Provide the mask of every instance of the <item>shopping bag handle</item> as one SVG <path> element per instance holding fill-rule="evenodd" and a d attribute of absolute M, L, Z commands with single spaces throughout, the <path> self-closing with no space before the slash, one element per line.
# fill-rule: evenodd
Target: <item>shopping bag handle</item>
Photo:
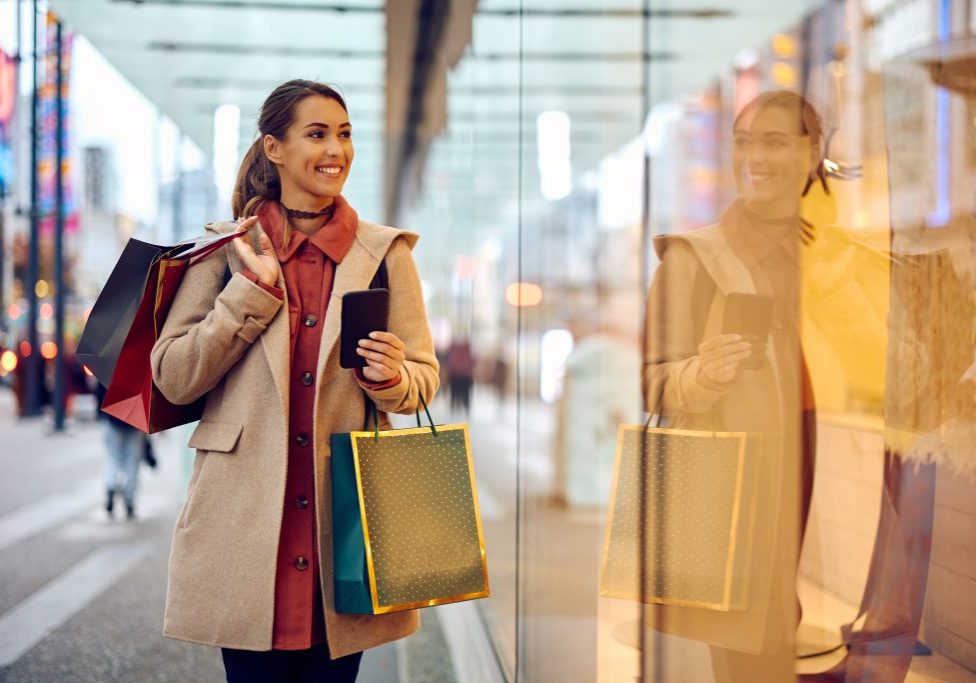
<path fill-rule="evenodd" d="M 245 231 L 213 235 L 207 235 L 190 238 L 178 243 L 160 255 L 158 259 L 175 258 L 181 257 L 188 259 L 188 266 L 196 265 L 233 240 L 247 235 L 250 231 Z"/>
<path fill-rule="evenodd" d="M 666 379 L 662 379 L 660 387 L 655 402 L 650 406 L 650 410 L 647 418 L 644 424 L 643 429 L 645 432 L 651 428 L 655 417 L 657 417 L 657 422 L 652 426 L 655 428 L 659 428 L 662 420 L 661 410 L 663 406 L 663 401 Z"/>
<path fill-rule="evenodd" d="M 367 405 L 367 409 L 364 421 L 363 432 L 368 430 L 370 416 L 372 416 L 374 425 L 374 439 L 379 440 L 379 429 L 378 412 L 375 404 L 369 396 L 364 392 L 364 396 Z M 427 416 L 430 430 L 435 437 L 439 436 L 427 404 L 422 394 L 418 392 L 418 397 L 425 413 Z M 418 428 L 423 427 L 419 408 L 416 413 Z"/>

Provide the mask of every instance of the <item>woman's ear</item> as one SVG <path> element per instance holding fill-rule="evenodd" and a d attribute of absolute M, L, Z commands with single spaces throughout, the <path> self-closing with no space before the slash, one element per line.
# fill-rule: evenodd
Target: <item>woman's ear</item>
<path fill-rule="evenodd" d="M 263 139 L 263 146 L 266 157 L 275 165 L 282 165 L 283 162 L 280 157 L 279 141 L 273 136 L 269 134 L 266 134 Z"/>

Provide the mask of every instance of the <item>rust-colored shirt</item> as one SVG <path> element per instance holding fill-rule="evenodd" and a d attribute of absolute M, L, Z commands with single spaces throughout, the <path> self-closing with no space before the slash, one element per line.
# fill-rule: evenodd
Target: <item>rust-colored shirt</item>
<path fill-rule="evenodd" d="M 355 237 L 358 215 L 342 197 L 337 197 L 334 215 L 328 223 L 310 237 L 293 229 L 288 245 L 283 244 L 282 218 L 278 203 L 266 202 L 258 212 L 260 224 L 270 239 L 282 268 L 287 294 L 291 346 L 288 427 L 289 442 L 285 495 L 277 560 L 273 648 L 283 650 L 305 649 L 325 641 L 325 624 L 321 594 L 315 513 L 313 408 L 316 389 L 316 373 L 322 330 L 332 291 L 335 268 L 348 252 Z M 359 374 L 358 378 L 363 386 L 378 388 L 397 383 L 369 383 Z M 283 298 L 280 288 L 259 284 L 267 290 Z M 257 283 L 254 273 L 244 272 L 246 277 Z"/>

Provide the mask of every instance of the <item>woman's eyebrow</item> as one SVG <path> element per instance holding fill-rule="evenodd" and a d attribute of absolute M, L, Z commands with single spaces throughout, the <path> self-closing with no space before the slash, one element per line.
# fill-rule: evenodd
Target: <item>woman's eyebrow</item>
<path fill-rule="evenodd" d="M 330 128 L 329 124 L 324 123 L 320 122 L 311 122 L 313 123 L 306 124 L 305 128 L 314 127 Z M 338 128 L 351 127 L 351 122 L 344 122 L 339 124 Z"/>

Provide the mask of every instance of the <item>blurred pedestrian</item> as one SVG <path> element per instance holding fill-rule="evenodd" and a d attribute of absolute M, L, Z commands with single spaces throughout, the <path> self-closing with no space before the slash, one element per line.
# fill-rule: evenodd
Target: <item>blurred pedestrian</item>
<path fill-rule="evenodd" d="M 103 422 L 103 436 L 107 454 L 103 478 L 106 492 L 105 511 L 111 519 L 114 513 L 116 495 L 121 495 L 125 507 L 127 520 L 135 519 L 135 500 L 138 483 L 138 471 L 148 443 L 147 437 L 143 432 L 112 416 L 98 410 L 98 416 Z M 106 389 L 96 382 L 95 394 L 99 407 L 104 400 Z"/>
<path fill-rule="evenodd" d="M 472 389 L 474 382 L 474 372 L 475 362 L 470 343 L 467 339 L 452 341 L 448 349 L 446 363 L 449 382 L 451 406 L 452 410 L 462 409 L 465 414 L 469 414 Z"/>

